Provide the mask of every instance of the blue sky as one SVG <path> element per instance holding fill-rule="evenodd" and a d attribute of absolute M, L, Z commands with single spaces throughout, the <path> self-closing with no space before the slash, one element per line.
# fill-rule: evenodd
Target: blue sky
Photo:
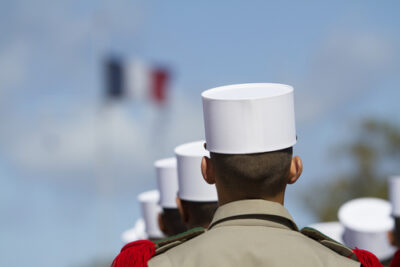
<path fill-rule="evenodd" d="M 110 257 L 120 249 L 120 233 L 133 225 L 139 214 L 136 194 L 155 186 L 152 162 L 158 158 L 171 156 L 174 146 L 203 138 L 202 112 L 200 94 L 203 90 L 225 84 L 252 82 L 278 82 L 291 84 L 295 87 L 297 130 L 299 139 L 294 151 L 303 157 L 305 170 L 299 183 L 288 188 L 287 207 L 301 227 L 316 220 L 299 201 L 299 192 L 338 172 L 328 150 L 355 137 L 358 123 L 365 117 L 380 117 L 399 124 L 400 74 L 399 2 L 387 0 L 383 6 L 370 1 L 337 1 L 333 3 L 288 1 L 200 1 L 196 3 L 185 1 L 59 1 L 12 1 L 0 3 L 0 115 L 2 127 L 0 135 L 0 234 L 1 266 L 83 266 L 95 258 Z M 129 100 L 104 112 L 101 107 L 102 78 L 101 73 L 102 61 L 109 52 L 130 59 L 137 59 L 170 67 L 173 75 L 169 105 L 166 110 L 160 110 L 153 105 Z M 98 180 L 113 177 L 102 184 Z"/>

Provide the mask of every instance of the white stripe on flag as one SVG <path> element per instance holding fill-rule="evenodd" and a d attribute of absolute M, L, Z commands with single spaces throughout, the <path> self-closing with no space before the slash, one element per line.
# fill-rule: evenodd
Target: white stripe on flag
<path fill-rule="evenodd" d="M 129 97 L 135 100 L 143 100 L 149 98 L 151 93 L 149 89 L 151 85 L 151 81 L 152 77 L 151 72 L 151 67 L 144 62 L 139 60 L 131 60 L 126 63 L 125 74 L 125 80 L 126 92 Z"/>

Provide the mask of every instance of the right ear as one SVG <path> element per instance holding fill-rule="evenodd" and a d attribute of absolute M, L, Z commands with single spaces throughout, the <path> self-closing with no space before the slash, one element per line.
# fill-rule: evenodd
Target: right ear
<path fill-rule="evenodd" d="M 298 156 L 294 156 L 291 161 L 289 175 L 288 184 L 293 184 L 297 181 L 301 174 L 303 169 L 303 165 L 300 157 Z"/>
<path fill-rule="evenodd" d="M 185 210 L 182 204 L 181 200 L 177 195 L 176 200 L 177 206 L 183 222 L 185 224 L 187 224 L 189 220 L 189 218 L 188 214 Z"/>
<path fill-rule="evenodd" d="M 205 156 L 202 158 L 201 165 L 201 169 L 202 175 L 205 181 L 209 184 L 215 184 L 215 172 L 210 158 L 209 158 Z"/>

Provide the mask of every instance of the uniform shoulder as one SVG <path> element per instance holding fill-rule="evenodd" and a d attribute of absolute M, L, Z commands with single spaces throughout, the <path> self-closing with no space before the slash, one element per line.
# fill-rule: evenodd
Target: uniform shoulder
<path fill-rule="evenodd" d="M 197 227 L 189 230 L 180 234 L 163 239 L 159 240 L 155 242 L 155 247 L 156 249 L 154 257 L 152 257 L 148 263 L 148 267 L 157 266 L 169 267 L 172 266 L 171 261 L 166 252 L 180 245 L 184 244 L 188 241 L 204 233 L 205 229 L 201 227 Z"/>
<path fill-rule="evenodd" d="M 147 262 L 147 266 L 150 267 L 156 267 L 154 266 L 161 267 L 171 267 L 173 266 L 169 258 L 166 254 L 162 254 L 157 256 L 156 256 L 152 258 Z"/>
<path fill-rule="evenodd" d="M 155 245 L 156 249 L 155 256 L 157 256 L 167 251 L 172 248 L 184 243 L 191 239 L 204 233 L 205 229 L 201 227 L 196 227 L 185 232 L 163 239 L 155 241 Z"/>
<path fill-rule="evenodd" d="M 174 236 L 164 239 L 158 240 L 153 242 L 148 240 L 140 240 L 129 243 L 124 246 L 121 251 L 114 260 L 111 266 L 113 267 L 136 266 L 134 267 L 153 266 L 163 266 L 168 267 L 172 266 L 172 265 L 167 255 L 163 254 L 163 253 L 172 248 L 184 243 L 189 240 L 195 237 L 200 235 L 206 231 L 202 228 L 195 228 L 190 230 Z"/>
<path fill-rule="evenodd" d="M 329 249 L 338 254 L 347 258 L 354 259 L 352 260 L 358 261 L 358 260 L 352 249 L 347 247 L 331 238 L 327 236 L 315 229 L 310 227 L 306 227 L 300 230 L 300 232 L 307 237 L 312 239 L 316 241 L 325 247 L 329 248 Z"/>
<path fill-rule="evenodd" d="M 313 228 L 308 227 L 304 227 L 300 232 L 306 237 L 315 241 L 324 247 L 330 250 L 332 253 L 337 255 L 337 256 L 349 259 L 353 262 L 355 266 L 360 266 L 360 262 L 355 252 L 350 248 L 336 241 Z"/>
<path fill-rule="evenodd" d="M 204 228 L 198 227 L 199 228 L 194 228 L 186 232 L 164 239 L 160 240 L 156 242 L 156 252 L 155 254 L 148 263 L 149 267 L 157 266 L 158 267 L 160 266 L 167 267 L 176 265 L 175 261 L 177 256 L 183 256 L 187 255 L 190 250 L 192 252 L 193 242 L 198 243 L 195 241 L 199 238 L 202 238 L 203 234 L 207 232 Z M 187 250 L 189 246 L 189 251 Z"/>

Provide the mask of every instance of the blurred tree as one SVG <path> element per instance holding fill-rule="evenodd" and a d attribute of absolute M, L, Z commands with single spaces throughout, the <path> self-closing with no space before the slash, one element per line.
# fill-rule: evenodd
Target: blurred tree
<path fill-rule="evenodd" d="M 362 197 L 372 197 L 387 198 L 387 177 L 395 172 L 400 172 L 398 164 L 400 157 L 400 129 L 395 125 L 391 123 L 374 119 L 368 119 L 362 122 L 359 135 L 355 141 L 345 146 L 335 150 L 334 155 L 337 160 L 341 159 L 350 160 L 353 167 L 350 172 L 330 178 L 331 184 L 317 185 L 311 189 L 313 192 L 307 191 L 305 197 L 306 203 L 320 219 L 322 221 L 328 221 L 337 220 L 337 212 L 339 207 L 345 202 L 352 199 Z"/>

